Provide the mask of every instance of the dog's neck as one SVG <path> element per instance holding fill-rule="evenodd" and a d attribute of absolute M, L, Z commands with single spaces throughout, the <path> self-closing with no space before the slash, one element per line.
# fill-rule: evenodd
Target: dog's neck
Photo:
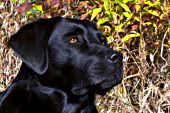
<path fill-rule="evenodd" d="M 20 80 L 34 79 L 38 79 L 38 77 L 39 75 L 33 71 L 24 63 L 23 62 L 18 73 L 16 77 L 13 82 L 16 82 Z"/>
<path fill-rule="evenodd" d="M 55 85 L 59 85 L 60 83 L 59 84 L 55 83 L 48 83 L 51 82 L 50 79 L 56 81 L 58 81 L 53 78 L 50 78 L 47 79 L 45 75 L 47 74 L 49 78 L 51 76 L 48 75 L 55 76 L 50 74 L 52 73 L 50 73 L 52 68 L 49 69 L 49 71 L 47 71 L 47 73 L 43 75 L 39 75 L 30 69 L 27 65 L 23 63 L 17 76 L 13 82 L 18 82 L 20 80 L 29 80 L 31 81 L 36 80 L 37 82 L 37 79 L 42 86 L 43 87 L 56 88 L 56 90 L 62 90 L 65 94 L 68 102 L 66 102 L 66 103 L 68 107 L 68 109 L 67 110 L 67 106 L 64 110 L 65 112 L 70 111 L 69 108 L 72 107 L 77 111 L 74 112 L 81 111 L 83 112 L 81 113 L 86 113 L 90 112 L 86 110 L 88 110 L 88 108 L 93 108 L 92 111 L 93 109 L 92 113 L 97 113 L 97 111 L 94 103 L 95 99 L 95 94 L 93 93 L 91 93 L 84 95 L 79 96 L 75 95 L 72 94 L 71 91 L 70 91 L 66 89 L 64 90 L 61 88 L 59 88 L 63 86 L 54 87 Z M 58 77 L 56 78 L 62 77 L 61 72 L 57 70 L 55 70 L 56 77 L 57 75 Z M 45 81 L 50 81 L 48 82 Z M 54 70 L 53 71 L 54 73 Z"/>

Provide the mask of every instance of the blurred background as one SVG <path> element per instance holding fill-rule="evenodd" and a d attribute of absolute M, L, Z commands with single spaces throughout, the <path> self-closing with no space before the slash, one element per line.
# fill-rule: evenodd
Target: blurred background
<path fill-rule="evenodd" d="M 123 80 L 121 84 L 115 87 L 103 97 L 97 95 L 96 104 L 100 113 L 170 113 L 170 1 L 168 0 L 1 0 L 0 3 L 0 92 L 4 91 L 8 87 L 15 77 L 21 65 L 21 60 L 15 56 L 14 52 L 8 47 L 7 43 L 11 35 L 17 31 L 21 26 L 38 18 L 49 18 L 57 16 L 60 16 L 68 18 L 84 19 L 96 22 L 98 27 L 107 38 L 110 47 L 121 52 L 123 55 L 124 69 Z"/>

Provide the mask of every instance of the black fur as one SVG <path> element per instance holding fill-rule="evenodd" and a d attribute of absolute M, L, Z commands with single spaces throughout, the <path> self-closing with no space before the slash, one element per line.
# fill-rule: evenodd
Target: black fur
<path fill-rule="evenodd" d="M 95 98 L 95 94 L 103 95 L 114 86 L 120 83 L 122 79 L 122 54 L 107 47 L 107 43 L 106 39 L 102 34 L 97 28 L 95 24 L 89 21 L 83 20 L 66 19 L 59 17 L 48 19 L 42 19 L 28 24 L 24 26 L 15 34 L 11 38 L 9 42 L 9 46 L 14 50 L 17 56 L 21 58 L 23 62 L 19 72 L 17 76 L 13 82 L 1 96 L 0 103 L 0 113 L 97 113 L 97 111 L 94 102 Z M 70 39 L 75 39 L 77 42 L 71 43 Z"/>

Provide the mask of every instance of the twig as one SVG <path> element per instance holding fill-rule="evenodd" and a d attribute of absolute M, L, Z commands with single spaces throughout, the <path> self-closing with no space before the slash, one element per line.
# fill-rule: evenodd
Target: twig
<path fill-rule="evenodd" d="M 164 46 L 163 48 L 165 39 L 167 36 L 167 34 L 169 30 L 169 28 L 168 28 L 165 33 L 163 38 L 161 46 L 161 50 L 160 55 L 163 61 L 164 60 L 165 61 L 165 65 L 163 66 L 162 65 L 161 72 L 163 72 L 164 67 L 166 67 L 168 64 L 166 60 L 163 56 L 163 52 Z"/>
<path fill-rule="evenodd" d="M 148 90 L 147 94 L 146 95 L 143 99 L 142 104 L 141 104 L 139 113 L 142 113 L 144 107 L 146 103 L 147 99 L 149 96 L 151 92 L 151 88 L 146 89 Z"/>
<path fill-rule="evenodd" d="M 134 61 L 134 62 L 138 68 L 140 73 L 144 76 L 144 75 L 140 67 L 135 59 L 127 47 L 128 46 L 125 46 L 127 51 L 128 51 L 129 55 L 131 56 Z"/>

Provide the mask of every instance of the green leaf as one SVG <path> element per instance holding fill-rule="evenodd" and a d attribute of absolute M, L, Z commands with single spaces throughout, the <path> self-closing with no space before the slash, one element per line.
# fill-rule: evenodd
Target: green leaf
<path fill-rule="evenodd" d="M 170 40 L 169 38 L 168 43 L 170 46 Z"/>
<path fill-rule="evenodd" d="M 18 1 L 16 0 L 12 0 L 13 3 L 16 3 Z"/>
<path fill-rule="evenodd" d="M 114 26 L 115 30 L 115 31 L 120 32 L 124 32 L 123 28 L 122 30 L 123 24 L 119 24 L 121 25 L 116 25 Z"/>
<path fill-rule="evenodd" d="M 107 36 L 107 41 L 109 44 L 113 42 L 114 40 L 114 38 L 111 34 L 108 38 Z"/>
<path fill-rule="evenodd" d="M 33 5 L 32 9 L 31 10 L 26 12 L 27 15 L 37 14 L 40 13 L 38 14 L 43 14 L 44 13 L 43 8 L 43 6 L 42 5 Z"/>
<path fill-rule="evenodd" d="M 144 0 L 144 3 L 150 6 L 153 6 L 153 3 L 149 0 Z"/>
<path fill-rule="evenodd" d="M 128 18 L 126 20 L 126 21 L 130 20 L 132 18 L 133 14 L 134 13 L 124 12 L 123 11 L 123 15 Z"/>
<path fill-rule="evenodd" d="M 155 10 L 147 10 L 148 12 L 149 13 L 155 16 L 159 16 L 159 13 Z"/>
<path fill-rule="evenodd" d="M 123 3 L 134 2 L 136 0 L 121 0 Z"/>
<path fill-rule="evenodd" d="M 134 21 L 135 20 L 139 22 L 141 20 L 137 17 L 134 17 Z"/>
<path fill-rule="evenodd" d="M 33 14 L 33 12 L 31 11 L 27 11 L 26 14 L 28 16 Z"/>
<path fill-rule="evenodd" d="M 129 16 L 130 18 L 130 13 L 127 12 L 123 12 L 123 15 L 128 18 Z"/>
<path fill-rule="evenodd" d="M 138 37 L 141 35 L 139 33 L 134 31 L 133 33 L 129 34 L 128 34 L 121 39 L 121 42 L 125 42 L 131 39 L 131 38 Z"/>
<path fill-rule="evenodd" d="M 108 16 L 111 20 L 113 17 L 112 16 L 110 4 L 111 1 L 109 0 L 104 0 L 104 6 L 105 12 Z"/>
<path fill-rule="evenodd" d="M 23 3 L 27 1 L 28 0 L 21 0 L 21 3 Z"/>
<path fill-rule="evenodd" d="M 96 8 L 94 9 L 93 10 L 92 15 L 90 20 L 92 20 L 90 21 L 94 20 L 95 17 L 101 12 L 102 12 L 102 8 Z"/>
<path fill-rule="evenodd" d="M 110 6 L 109 8 L 110 5 L 110 2 L 109 1 L 111 0 L 104 0 L 104 8 L 107 12 L 108 11 L 110 10 Z"/>
<path fill-rule="evenodd" d="M 23 3 L 27 1 L 28 0 L 12 0 L 13 3 L 17 3 L 15 2 L 19 1 L 19 3 Z"/>
<path fill-rule="evenodd" d="M 43 12 L 43 8 L 42 5 L 34 5 L 33 7 L 33 11 L 34 10 L 38 11 Z"/>
<path fill-rule="evenodd" d="M 129 8 L 126 3 L 121 2 L 123 1 L 116 0 L 116 1 L 125 11 L 130 12 L 131 12 Z"/>
<path fill-rule="evenodd" d="M 157 26 L 157 24 L 155 23 L 153 23 L 153 27 L 156 29 L 158 29 Z"/>
<path fill-rule="evenodd" d="M 141 5 L 137 4 L 135 5 L 136 11 L 137 13 L 141 7 Z"/>
<path fill-rule="evenodd" d="M 147 25 L 151 25 L 153 23 L 149 22 L 145 22 L 144 24 Z"/>
<path fill-rule="evenodd" d="M 99 26 L 105 23 L 110 21 L 109 18 L 102 18 L 98 20 L 97 25 L 98 26 Z"/>

